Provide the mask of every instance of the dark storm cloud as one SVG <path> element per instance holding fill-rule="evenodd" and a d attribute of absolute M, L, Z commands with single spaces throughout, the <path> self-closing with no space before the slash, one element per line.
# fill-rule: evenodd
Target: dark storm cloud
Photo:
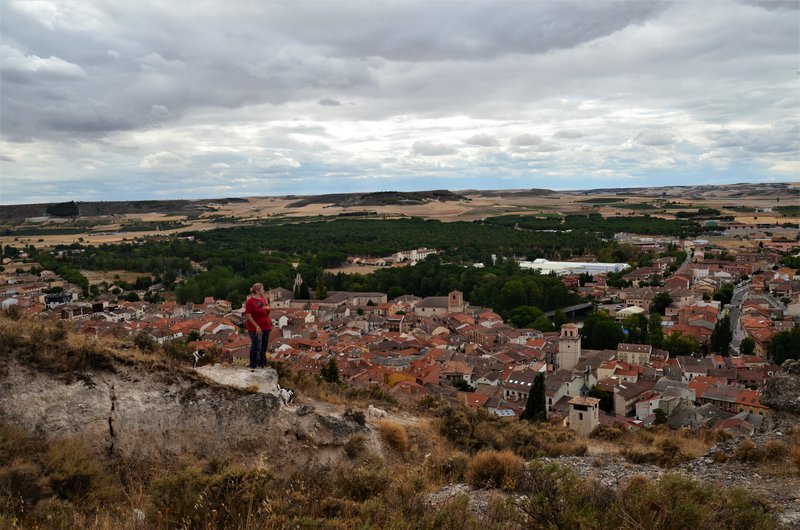
<path fill-rule="evenodd" d="M 288 27 L 306 40 L 315 41 L 331 48 L 334 54 L 353 56 L 376 56 L 396 61 L 482 60 L 508 54 L 539 54 L 555 49 L 572 47 L 618 31 L 632 24 L 641 23 L 663 11 L 669 5 L 664 2 L 645 2 L 637 1 L 605 3 L 573 2 L 397 2 L 332 4 L 310 11 L 287 10 L 288 4 L 282 4 Z M 341 27 L 352 26 L 355 19 L 355 31 L 342 31 Z"/>
<path fill-rule="evenodd" d="M 756 154 L 779 153 L 800 153 L 800 122 L 794 121 L 784 121 L 767 128 L 731 130 L 723 130 L 709 135 L 716 148 L 738 150 Z"/>
<path fill-rule="evenodd" d="M 342 104 L 341 102 L 335 99 L 328 97 L 326 97 L 319 100 L 318 104 L 322 106 L 341 106 Z"/>

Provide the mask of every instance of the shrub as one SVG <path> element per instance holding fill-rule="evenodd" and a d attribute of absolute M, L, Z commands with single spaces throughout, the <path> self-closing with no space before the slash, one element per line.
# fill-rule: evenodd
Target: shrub
<path fill-rule="evenodd" d="M 389 484 L 389 470 L 381 466 L 367 464 L 354 467 L 345 466 L 336 470 L 334 481 L 335 487 L 338 495 L 358 502 L 362 502 L 373 497 L 380 495 L 385 491 Z"/>
<path fill-rule="evenodd" d="M 797 469 L 798 473 L 800 473 L 800 445 L 793 445 L 790 450 L 790 457 Z"/>
<path fill-rule="evenodd" d="M 267 471 L 258 469 L 249 471 L 237 468 L 229 468 L 217 474 L 206 474 L 194 466 L 184 469 L 176 470 L 153 481 L 150 488 L 150 504 L 147 511 L 148 519 L 156 523 L 155 527 L 235 528 L 244 526 L 249 519 L 261 509 L 272 491 L 272 478 Z"/>
<path fill-rule="evenodd" d="M 143 352 L 152 352 L 156 350 L 158 346 L 158 344 L 154 338 L 148 334 L 144 332 L 140 332 L 135 336 L 134 341 L 135 345 Z"/>
<path fill-rule="evenodd" d="M 361 455 L 365 449 L 366 443 L 366 439 L 364 435 L 360 434 L 353 434 L 344 445 L 344 450 L 346 454 L 349 458 L 355 458 Z"/>
<path fill-rule="evenodd" d="M 625 432 L 621 427 L 615 426 L 608 426 L 600 424 L 591 432 L 589 436 L 591 439 L 595 439 L 609 441 L 616 441 L 624 436 Z"/>
<path fill-rule="evenodd" d="M 53 491 L 61 497 L 75 503 L 81 503 L 90 508 L 94 508 L 117 498 L 121 493 L 116 486 L 111 482 L 110 477 L 103 469 L 94 455 L 88 453 L 85 445 L 81 440 L 73 439 L 55 439 L 49 443 L 42 459 L 43 465 L 48 474 L 50 485 Z"/>
<path fill-rule="evenodd" d="M 366 417 L 363 411 L 359 410 L 350 409 L 348 408 L 343 415 L 345 419 L 351 419 L 363 427 L 366 423 Z"/>
<path fill-rule="evenodd" d="M 764 459 L 763 451 L 758 448 L 753 441 L 749 439 L 744 439 L 735 452 L 735 458 L 740 461 L 745 462 L 758 462 Z"/>
<path fill-rule="evenodd" d="M 524 460 L 510 451 L 483 450 L 474 456 L 467 467 L 465 474 L 466 482 L 476 488 L 500 488 L 511 491 L 515 490 L 521 474 L 524 468 Z"/>
<path fill-rule="evenodd" d="M 657 466 L 671 468 L 692 458 L 682 451 L 680 444 L 676 440 L 669 438 L 662 438 L 655 441 L 652 448 L 631 447 L 623 449 L 622 454 L 625 458 L 631 462 L 639 464 L 652 464 Z"/>
<path fill-rule="evenodd" d="M 444 483 L 461 482 L 463 478 L 470 461 L 470 457 L 465 453 L 458 451 L 451 453 L 441 450 L 434 450 L 425 463 L 425 470 L 428 475 L 429 481 L 437 483 Z"/>
<path fill-rule="evenodd" d="M 714 462 L 719 463 L 724 463 L 728 461 L 728 455 L 723 451 L 717 451 L 713 453 L 711 457 Z"/>
<path fill-rule="evenodd" d="M 40 500 L 50 494 L 50 489 L 47 481 L 38 465 L 32 462 L 17 458 L 0 468 L 0 502 L 14 513 L 19 513 L 26 506 L 33 506 Z"/>
<path fill-rule="evenodd" d="M 385 443 L 399 453 L 403 454 L 407 452 L 409 448 L 409 442 L 408 435 L 404 426 L 400 424 L 391 421 L 383 420 L 378 422 L 377 427 Z"/>
<path fill-rule="evenodd" d="M 774 439 L 766 441 L 762 449 L 765 460 L 778 461 L 783 461 L 789 453 L 789 449 L 784 442 Z"/>

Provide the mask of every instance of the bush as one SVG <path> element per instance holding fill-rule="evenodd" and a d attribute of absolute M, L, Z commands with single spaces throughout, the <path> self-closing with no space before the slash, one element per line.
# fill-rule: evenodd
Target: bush
<path fill-rule="evenodd" d="M 797 469 L 798 473 L 800 473 L 800 445 L 793 445 L 790 450 L 790 457 L 794 464 Z"/>
<path fill-rule="evenodd" d="M 267 471 L 258 469 L 249 471 L 237 468 L 229 468 L 218 473 L 208 474 L 194 467 L 174 470 L 152 482 L 150 489 L 150 504 L 147 511 L 148 520 L 155 522 L 157 527 L 230 528 L 241 527 L 262 509 L 272 490 L 272 478 Z"/>
<path fill-rule="evenodd" d="M 404 454 L 409 450 L 409 440 L 408 435 L 404 426 L 394 422 L 386 420 L 378 422 L 377 427 L 385 443 L 399 453 Z"/>
<path fill-rule="evenodd" d="M 136 334 L 134 339 L 134 343 L 141 351 L 146 352 L 152 352 L 156 350 L 158 346 L 158 344 L 154 338 L 145 332 L 140 332 Z"/>
<path fill-rule="evenodd" d="M 783 441 L 773 439 L 767 441 L 762 448 L 765 460 L 776 461 L 776 463 L 781 463 L 789 454 L 789 449 Z"/>
<path fill-rule="evenodd" d="M 352 459 L 359 457 L 364 451 L 366 447 L 366 438 L 361 434 L 353 434 L 344 445 L 344 450 L 347 456 Z"/>
<path fill-rule="evenodd" d="M 362 426 L 366 426 L 366 417 L 363 411 L 351 409 L 347 409 L 343 415 L 344 418 L 353 420 L 358 424 Z"/>
<path fill-rule="evenodd" d="M 735 458 L 740 461 L 745 462 L 759 462 L 763 460 L 764 456 L 763 452 L 757 447 L 753 441 L 749 439 L 744 439 L 735 452 Z"/>
<path fill-rule="evenodd" d="M 121 493 L 95 457 L 86 450 L 87 446 L 83 441 L 76 439 L 56 439 L 50 441 L 42 458 L 42 464 L 48 475 L 50 487 L 58 496 L 74 503 L 78 503 L 92 509 L 96 508 L 119 497 Z"/>
<path fill-rule="evenodd" d="M 448 407 L 442 410 L 438 426 L 440 434 L 461 449 L 468 451 L 484 449 L 494 449 L 500 451 L 508 449 L 526 458 L 532 458 L 545 456 L 554 457 L 565 455 L 584 455 L 587 449 L 585 443 L 577 443 L 575 432 L 543 423 L 533 423 L 500 418 L 489 413 L 484 409 L 469 409 Z"/>
<path fill-rule="evenodd" d="M 451 453 L 440 450 L 434 450 L 426 461 L 426 465 L 425 469 L 431 482 L 438 483 L 450 483 L 463 481 L 465 472 L 470 462 L 470 457 L 465 453 L 458 451 Z"/>
<path fill-rule="evenodd" d="M 595 439 L 609 441 L 616 441 L 623 437 L 625 433 L 622 427 L 616 426 L 608 426 L 600 424 L 591 432 L 589 436 L 591 439 Z"/>
<path fill-rule="evenodd" d="M 503 451 L 484 450 L 474 456 L 467 467 L 465 474 L 466 482 L 476 488 L 500 488 L 510 491 L 515 490 L 524 467 L 524 459 L 507 450 Z"/>
<path fill-rule="evenodd" d="M 353 500 L 358 502 L 362 502 L 374 497 L 382 494 L 387 488 L 390 482 L 389 477 L 389 470 L 381 466 L 367 464 L 354 467 L 345 466 L 337 469 L 334 479 L 335 490 L 339 496 Z"/>
<path fill-rule="evenodd" d="M 691 528 L 698 529 L 735 528 L 775 528 L 775 523 L 767 514 L 764 506 L 741 489 L 721 491 L 713 484 L 702 484 L 682 475 L 665 475 L 657 480 L 636 476 L 617 492 L 596 482 L 578 480 L 574 474 L 557 466 L 534 463 L 530 466 L 528 479 L 528 499 L 520 507 L 529 517 L 530 526 L 538 528 L 634 528 L 665 529 Z"/>

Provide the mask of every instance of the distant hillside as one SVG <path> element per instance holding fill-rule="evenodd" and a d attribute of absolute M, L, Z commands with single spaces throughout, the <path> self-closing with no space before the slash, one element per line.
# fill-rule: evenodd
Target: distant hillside
<path fill-rule="evenodd" d="M 671 186 L 647 188 L 606 188 L 565 192 L 573 194 L 589 196 L 596 195 L 618 195 L 652 197 L 662 197 L 692 199 L 711 199 L 748 197 L 793 196 L 800 197 L 800 186 L 796 183 L 760 183 L 756 184 L 738 183 L 739 184 L 687 186 Z"/>
<path fill-rule="evenodd" d="M 486 197 L 537 197 L 558 196 L 558 192 L 548 189 L 542 189 L 532 188 L 534 189 L 520 190 L 471 190 L 463 192 L 466 195 L 476 195 Z"/>
<path fill-rule="evenodd" d="M 434 190 L 432 191 L 410 192 L 398 192 L 392 191 L 386 192 L 364 193 L 329 194 L 304 197 L 297 201 L 287 205 L 287 207 L 298 208 L 313 204 L 329 204 L 341 207 L 376 206 L 425 204 L 434 201 L 443 201 L 441 202 L 469 200 L 465 197 L 446 190 Z"/>
<path fill-rule="evenodd" d="M 146 213 L 187 214 L 208 210 L 208 204 L 225 204 L 233 202 L 247 202 L 247 199 L 232 198 L 201 200 L 163 200 L 86 202 L 80 201 L 72 203 L 46 203 L 15 205 L 0 205 L 0 222 L 20 222 L 27 218 L 51 215 L 55 216 L 64 215 L 59 213 L 59 209 L 72 209 L 61 207 L 77 205 L 77 216 L 97 216 L 121 214 L 142 214 Z"/>

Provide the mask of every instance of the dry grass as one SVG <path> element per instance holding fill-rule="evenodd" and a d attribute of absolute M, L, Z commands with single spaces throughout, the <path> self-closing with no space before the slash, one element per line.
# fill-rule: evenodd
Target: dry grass
<path fill-rule="evenodd" d="M 383 389 L 374 384 L 364 388 L 349 388 L 345 385 L 326 382 L 319 375 L 303 371 L 296 371 L 284 362 L 275 362 L 271 365 L 277 370 L 279 377 L 279 382 L 282 387 L 294 389 L 297 393 L 315 400 L 349 408 L 354 410 L 362 408 L 366 410 L 369 403 L 373 403 L 384 406 L 397 404 L 397 399 L 390 395 Z"/>
<path fill-rule="evenodd" d="M 460 449 L 472 452 L 483 449 L 492 449 L 500 451 L 508 449 L 526 458 L 532 458 L 544 456 L 555 457 L 566 455 L 585 455 L 588 449 L 586 442 L 579 439 L 573 431 L 544 423 L 540 424 L 494 416 L 484 409 L 469 409 L 448 407 L 438 412 L 440 416 L 438 424 L 440 434 Z"/>
<path fill-rule="evenodd" d="M 485 450 L 478 453 L 470 460 L 465 473 L 466 482 L 476 488 L 499 488 L 510 491 L 515 490 L 524 468 L 524 459 L 510 451 Z"/>
<path fill-rule="evenodd" d="M 591 434 L 591 438 L 602 444 L 609 444 L 612 449 L 608 452 L 613 452 L 613 447 L 628 460 L 634 463 L 647 463 L 669 468 L 699 457 L 704 454 L 719 441 L 727 437 L 724 433 L 705 430 L 695 430 L 685 429 L 673 431 L 664 426 L 658 426 L 634 432 L 627 431 L 620 427 L 612 427 L 600 426 Z"/>
<path fill-rule="evenodd" d="M 387 445 L 400 454 L 406 454 L 409 449 L 409 438 L 405 427 L 398 423 L 387 420 L 382 420 L 377 423 L 377 428 L 380 433 L 383 440 Z"/>
<path fill-rule="evenodd" d="M 788 444 L 781 440 L 774 439 L 768 440 L 761 446 L 756 445 L 751 439 L 745 439 L 739 445 L 733 455 L 734 459 L 738 461 L 762 466 L 765 471 L 777 474 L 791 474 L 793 466 L 800 473 L 800 445 Z"/>

